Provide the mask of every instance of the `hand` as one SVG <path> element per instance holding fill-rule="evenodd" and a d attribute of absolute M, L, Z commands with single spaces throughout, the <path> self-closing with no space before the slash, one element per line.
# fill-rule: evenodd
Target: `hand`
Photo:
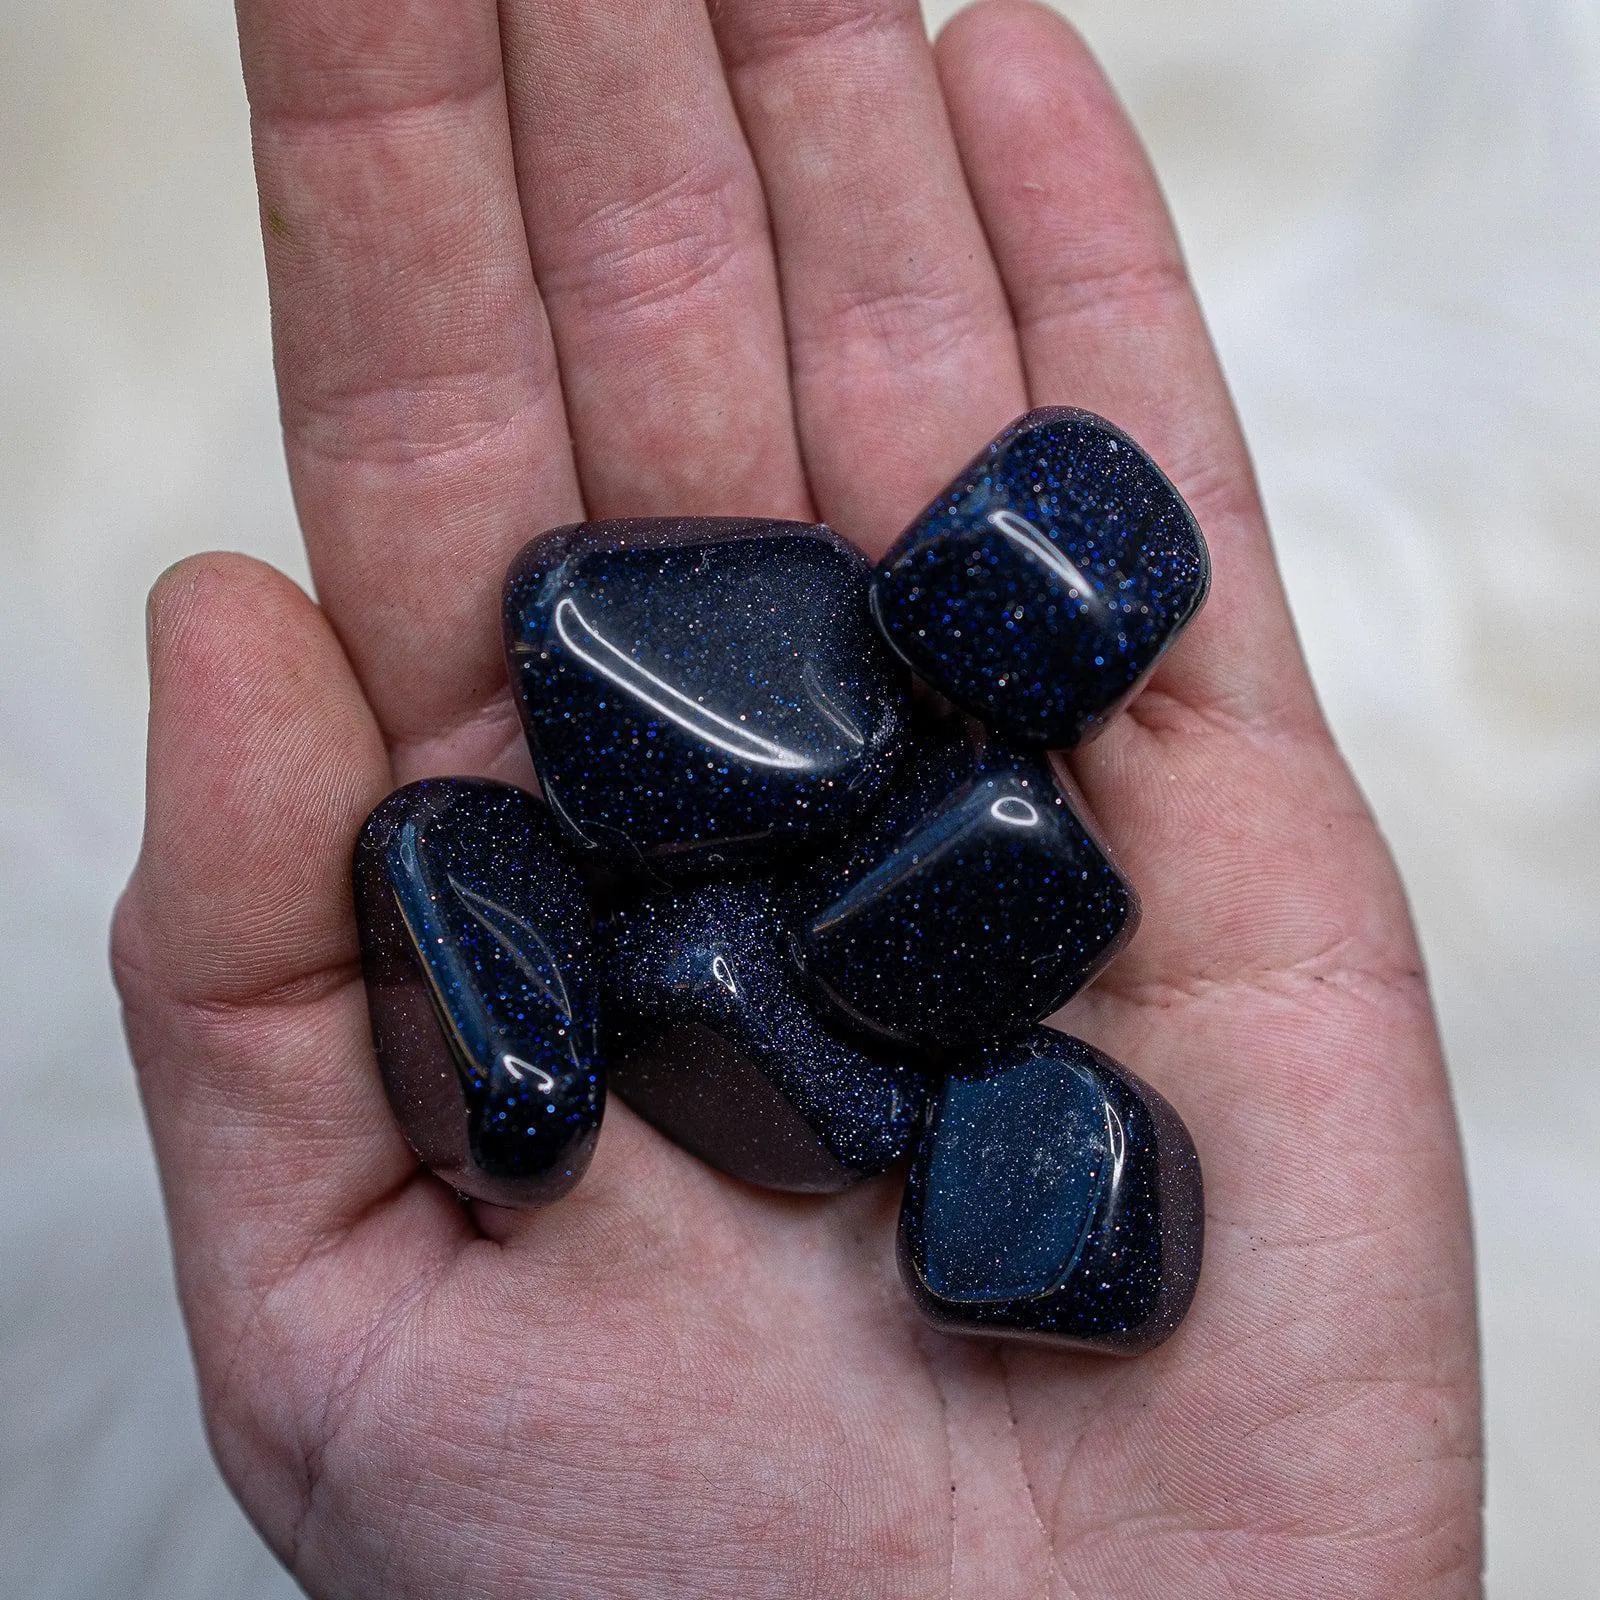
<path fill-rule="evenodd" d="M 167 573 L 152 595 L 148 829 L 115 929 L 115 962 L 170 1211 L 179 1279 L 216 1455 L 258 1527 L 315 1596 L 1125 1597 L 1466 1595 L 1477 1591 L 1480 1455 L 1471 1252 L 1458 1139 L 1407 906 L 1381 839 L 1323 724 L 1293 636 L 1245 450 L 1151 173 L 1107 86 L 1067 26 L 1021 0 L 986 0 L 928 47 L 911 0 L 711 0 L 520 0 L 240 0 L 287 449 L 321 606 L 256 562 L 204 555 Z M 1205 1163 L 1207 1261 L 1192 1315 L 1167 1346 L 1131 1363 L 956 1341 L 920 1330 L 892 1272 L 893 1181 L 818 1201 L 759 1194 L 704 1168 L 612 1102 L 591 1173 L 567 1200 L 532 1214 L 467 1208 L 416 1164 L 385 1105 L 371 1052 L 347 877 L 356 828 L 392 785 L 428 773 L 531 778 L 499 658 L 497 589 L 508 558 L 534 531 L 585 516 L 729 512 L 826 519 L 875 554 L 992 433 L 1028 406 L 1066 402 L 1106 413 L 1149 447 L 1193 504 L 1215 558 L 1210 604 L 1131 710 L 1073 766 L 1145 905 L 1144 930 L 1111 972 L 1060 1019 L 1153 1082 L 1186 1117 Z"/>

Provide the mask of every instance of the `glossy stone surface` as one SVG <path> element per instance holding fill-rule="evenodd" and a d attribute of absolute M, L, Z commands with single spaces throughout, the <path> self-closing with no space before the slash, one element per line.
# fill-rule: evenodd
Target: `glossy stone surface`
<path fill-rule="evenodd" d="M 1178 492 L 1136 443 L 1109 423 L 1082 410 L 1050 409 L 1029 413 L 1002 434 L 915 520 L 881 562 L 872 587 L 872 608 L 891 645 L 925 681 L 996 729 L 1021 741 L 1067 748 L 1092 735 L 1133 693 L 1205 599 L 1210 565 L 1201 533 Z"/>
<path fill-rule="evenodd" d="M 887 1039 L 952 1049 L 1027 1025 L 1053 1012 L 1097 974 L 1131 937 L 1139 919 L 1137 897 L 1060 792 L 1043 754 L 1006 744 L 961 718 L 920 739 L 883 807 L 861 831 L 796 875 L 792 951 L 818 993 L 847 1023 Z"/>
<path fill-rule="evenodd" d="M 1194 1294 L 1203 1252 L 1204 1204 L 1200 1164 L 1186 1129 L 1167 1101 L 1117 1063 L 1080 1041 L 1041 1027 L 986 1047 L 934 1092 L 927 1131 L 913 1163 L 901 1211 L 897 1250 L 902 1276 L 920 1310 L 946 1331 L 1016 1338 L 1122 1354 L 1135 1354 L 1164 1340 L 1180 1323 Z"/>
<path fill-rule="evenodd" d="M 906 708 L 904 673 L 873 627 L 865 599 L 871 571 L 860 554 L 824 526 L 746 519 L 655 519 L 592 523 L 556 530 L 530 542 L 513 565 L 504 592 L 504 629 L 510 675 L 546 798 L 578 844 L 625 867 L 641 867 L 666 880 L 775 862 L 810 842 L 842 833 L 869 809 L 894 771 Z"/>
<path fill-rule="evenodd" d="M 534 1205 L 558 1198 L 588 1166 L 606 1098 L 597 1027 L 594 935 L 588 904 L 544 805 L 519 789 L 479 780 L 435 779 L 392 793 L 366 820 L 354 853 L 354 885 L 369 1008 L 380 1069 L 395 1115 L 422 1160 L 463 1193 L 508 1207 Z"/>
<path fill-rule="evenodd" d="M 803 1192 L 833 1191 L 886 1169 L 908 1152 L 919 1128 L 926 1086 L 921 1074 L 889 1053 L 862 1047 L 829 1031 L 806 1001 L 786 955 L 776 892 L 770 880 L 754 879 L 652 897 L 612 920 L 606 980 L 613 1088 L 638 1112 L 669 1137 L 723 1172 L 761 1186 Z"/>

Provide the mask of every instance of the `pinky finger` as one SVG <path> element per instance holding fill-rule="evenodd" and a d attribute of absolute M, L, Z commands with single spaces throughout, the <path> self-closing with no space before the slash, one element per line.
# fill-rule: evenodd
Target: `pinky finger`
<path fill-rule="evenodd" d="M 1080 405 L 1110 418 L 1146 446 L 1188 499 L 1205 532 L 1214 562 L 1208 607 L 1158 671 L 1157 685 L 1188 708 L 1261 727 L 1312 726 L 1317 714 L 1281 587 L 1248 454 L 1154 174 L 1132 127 L 1086 46 L 1068 23 L 1032 0 L 985 0 L 953 19 L 938 41 L 937 62 L 962 157 L 1018 326 L 1032 405 Z"/>

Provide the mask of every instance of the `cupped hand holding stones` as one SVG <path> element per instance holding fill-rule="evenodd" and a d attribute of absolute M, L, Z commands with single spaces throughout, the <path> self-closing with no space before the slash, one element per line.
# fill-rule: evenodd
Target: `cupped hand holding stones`
<path fill-rule="evenodd" d="M 1117 1353 L 1146 1349 L 1174 1331 L 1193 1296 L 1202 1255 L 1203 1189 L 1191 1139 L 1160 1097 L 1118 1068 L 1124 1103 L 1091 1114 L 1091 1138 L 1048 1097 L 1033 1109 L 999 1070 L 963 1114 L 920 1126 L 930 1077 L 969 1072 L 975 1050 L 1004 1059 L 1018 1030 L 1059 1008 L 1113 958 L 1137 925 L 1134 894 L 1062 792 L 1044 752 L 1009 746 L 975 723 L 912 727 L 902 682 L 872 620 L 867 564 L 827 528 L 771 520 L 649 519 L 584 525 L 535 536 L 511 565 L 502 609 L 509 675 L 547 805 L 512 787 L 456 777 L 398 789 L 369 816 L 355 850 L 356 905 L 376 1057 L 397 1119 L 421 1159 L 466 1196 L 503 1205 L 541 1205 L 566 1194 L 588 1163 L 610 1083 L 654 1127 L 726 1174 L 778 1191 L 831 1192 L 886 1171 L 920 1143 L 919 1174 L 903 1208 L 902 1237 L 925 1238 L 930 1260 L 980 1217 L 995 1293 L 933 1304 L 913 1253 L 902 1256 L 913 1297 L 941 1327 Z M 1082 493 L 1079 438 L 1102 424 L 1080 412 L 1064 445 L 1035 450 L 1035 539 L 1042 545 L 1094 523 L 1118 528 L 1117 577 L 1087 589 L 1090 651 L 1115 651 L 1102 619 L 1120 588 L 1146 593 L 1170 561 L 1169 542 L 1140 535 L 1161 520 L 1097 469 Z M 1054 1234 L 1064 1192 L 1080 1211 L 1052 1277 L 1020 1269 L 1040 1226 Z M 1031 671 L 1038 630 L 1014 629 L 985 647 L 1013 677 Z M 1099 720 L 1128 687 L 1088 671 L 1073 689 L 1084 718 Z M 981 568 L 962 603 L 975 615 L 1000 576 Z M 1159 491 L 1203 560 L 1203 544 L 1175 490 Z M 960 673 L 969 655 L 951 642 L 932 668 Z M 945 1159 L 960 1139 L 1004 1162 Z M 1079 605 L 1087 582 L 1077 567 L 1059 605 Z M 611 902 L 596 940 L 591 901 Z M 1138 1137 L 1141 1116 L 1168 1134 Z M 1151 658 L 1171 642 L 1146 634 Z"/>
<path fill-rule="evenodd" d="M 1050 14 L 1006 0 L 964 14 L 930 55 L 911 7 L 658 6 L 334 8 L 313 29 L 282 0 L 242 6 L 287 444 L 319 602 L 254 561 L 202 556 L 168 573 L 152 596 L 149 819 L 113 951 L 167 1199 L 185 1313 L 218 1459 L 263 1533 L 314 1595 L 506 1594 L 924 1595 L 1472 1592 L 1477 1558 L 1478 1442 L 1470 1246 L 1454 1119 L 1404 899 L 1379 836 L 1321 721 L 1290 627 L 1244 451 L 1147 166 L 1087 53 Z M 897 1176 L 797 1199 L 726 1177 L 613 1100 L 585 1176 L 557 1203 L 526 1211 L 461 1201 L 403 1139 L 378 1078 L 359 962 L 349 860 L 363 820 L 399 785 L 454 774 L 535 788 L 495 625 L 503 573 L 533 532 L 602 518 L 729 515 L 828 524 L 876 562 L 999 430 L 1031 407 L 1087 407 L 1135 438 L 1187 499 L 1211 549 L 1210 600 L 1129 706 L 1070 756 L 1073 776 L 1144 911 L 1139 934 L 1057 1021 L 1097 1054 L 991 1062 L 1011 1119 L 1049 1105 L 1092 1141 L 1091 1095 L 1143 1128 L 1099 1060 L 1126 1061 L 1182 1114 L 1206 1172 L 1206 1266 L 1183 1326 L 1135 1362 L 1090 1361 L 931 1334 L 891 1272 Z M 917 1264 L 934 1300 L 971 1306 L 1035 1280 L 985 1280 L 981 1228 Z M 1027 1271 L 1090 1262 L 1106 1240 L 1064 1172 Z M 941 1086 L 937 1126 L 961 1127 L 966 1099 Z M 989 534 L 1037 567 L 1013 521 Z M 1101 556 L 1051 542 L 1088 579 Z M 956 1137 L 943 1160 L 957 1174 L 978 1157 Z"/>

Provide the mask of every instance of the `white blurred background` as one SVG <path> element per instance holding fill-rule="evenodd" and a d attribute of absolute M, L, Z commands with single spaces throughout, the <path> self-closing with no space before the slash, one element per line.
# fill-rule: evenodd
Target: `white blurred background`
<path fill-rule="evenodd" d="M 1296 612 L 1328 712 L 1407 873 L 1431 967 L 1466 1132 L 1481 1265 L 1488 1409 L 1491 1592 L 1501 1600 L 1600 1597 L 1600 362 L 1600 5 L 1580 0 L 1087 0 L 1069 8 L 1105 59 L 1154 149 L 1255 448 Z M 244 103 L 227 7 L 198 0 L 5 0 L 0 9 L 0 1481 L 0 1594 L 11 1600 L 218 1600 L 294 1593 L 217 1480 L 201 1437 L 153 1178 L 103 957 L 105 922 L 136 847 L 142 779 L 142 595 L 160 567 L 202 546 L 243 548 L 304 577 L 278 445 Z"/>

